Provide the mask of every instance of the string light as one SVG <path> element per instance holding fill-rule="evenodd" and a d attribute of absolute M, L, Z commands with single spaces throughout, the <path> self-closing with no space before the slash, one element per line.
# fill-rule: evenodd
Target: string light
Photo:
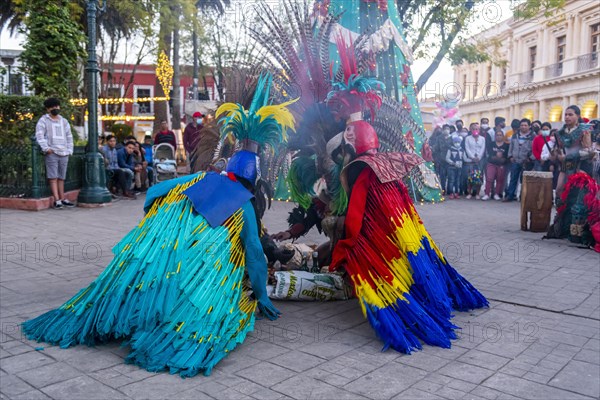
<path fill-rule="evenodd" d="M 151 121 L 155 120 L 155 116 L 134 116 L 124 115 L 120 116 L 110 115 L 104 115 L 99 118 L 103 121 Z"/>
<path fill-rule="evenodd" d="M 34 116 L 33 113 L 24 113 L 16 112 L 17 120 L 22 121 L 28 119 L 28 120 L 33 119 Z M 16 120 L 11 118 L 11 119 L 7 120 L 10 122 L 14 122 Z M 0 123 L 5 121 L 0 117 Z"/>
<path fill-rule="evenodd" d="M 110 104 L 133 103 L 154 102 L 169 101 L 171 97 L 167 96 L 160 97 L 150 97 L 128 98 L 99 98 L 98 103 L 103 105 Z M 70 102 L 73 106 L 83 106 L 87 105 L 88 100 L 85 98 L 79 98 L 75 99 L 71 99 Z"/>

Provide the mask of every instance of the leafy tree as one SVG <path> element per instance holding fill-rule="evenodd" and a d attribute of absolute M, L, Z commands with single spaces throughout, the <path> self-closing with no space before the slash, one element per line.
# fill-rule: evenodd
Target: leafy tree
<path fill-rule="evenodd" d="M 31 86 L 38 95 L 45 96 L 53 95 L 64 98 L 69 98 L 71 94 L 71 83 L 79 79 L 78 61 L 84 56 L 83 45 L 85 38 L 78 26 L 71 18 L 68 0 L 61 0 L 49 2 L 44 0 L 27 0 L 22 4 L 27 12 L 24 21 L 25 28 L 21 28 L 21 32 L 26 34 L 27 38 L 21 58 L 23 71 L 28 75 Z"/>

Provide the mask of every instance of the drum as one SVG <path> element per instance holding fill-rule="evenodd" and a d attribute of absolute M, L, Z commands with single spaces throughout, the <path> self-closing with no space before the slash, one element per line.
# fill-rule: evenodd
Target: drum
<path fill-rule="evenodd" d="M 550 223 L 553 204 L 553 172 L 525 171 L 523 175 L 521 198 L 521 230 L 536 232 L 547 232 Z"/>

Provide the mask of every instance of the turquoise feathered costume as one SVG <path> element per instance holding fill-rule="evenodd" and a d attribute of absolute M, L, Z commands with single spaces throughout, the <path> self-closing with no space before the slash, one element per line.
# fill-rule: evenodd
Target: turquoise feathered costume
<path fill-rule="evenodd" d="M 250 192 L 236 177 L 246 178 L 240 174 L 200 173 L 155 185 L 148 193 L 145 208 L 147 213 L 138 226 L 129 232 L 113 250 L 114 258 L 100 276 L 63 305 L 23 324 L 23 331 L 30 339 L 59 345 L 64 348 L 79 344 L 92 345 L 114 339 L 126 339 L 132 350 L 125 360 L 152 371 L 168 370 L 184 377 L 193 376 L 201 372 L 208 375 L 216 364 L 240 343 L 253 328 L 257 306 L 267 318 L 275 319 L 280 315 L 266 294 L 267 265 L 259 238 L 259 230 Z M 271 105 L 260 109 L 261 115 L 252 130 L 259 136 L 263 121 L 271 133 L 277 133 L 273 123 L 286 111 Z M 260 138 L 246 131 L 247 137 L 260 143 Z M 285 120 L 280 130 L 294 122 Z M 278 133 L 284 137 L 285 131 Z"/>

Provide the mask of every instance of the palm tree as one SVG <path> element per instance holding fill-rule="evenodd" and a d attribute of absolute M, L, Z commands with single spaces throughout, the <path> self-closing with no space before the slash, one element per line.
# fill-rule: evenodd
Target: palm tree
<path fill-rule="evenodd" d="M 0 31 L 7 28 L 11 34 L 21 25 L 25 16 L 24 12 L 19 7 L 15 6 L 15 2 L 11 0 L 0 0 Z"/>

